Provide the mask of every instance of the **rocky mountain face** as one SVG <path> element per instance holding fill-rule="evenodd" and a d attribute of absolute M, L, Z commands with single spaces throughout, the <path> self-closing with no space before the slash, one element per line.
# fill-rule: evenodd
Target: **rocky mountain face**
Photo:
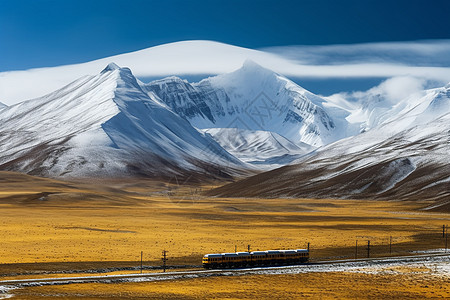
<path fill-rule="evenodd" d="M 426 91 L 419 97 L 408 98 L 394 107 L 398 112 L 374 128 L 362 134 L 341 140 L 326 146 L 306 157 L 299 160 L 295 164 L 257 175 L 212 191 L 211 195 L 241 197 L 294 197 L 376 199 L 425 200 L 433 200 L 437 202 L 430 209 L 450 210 L 450 100 L 449 85 L 445 87 Z"/>
<path fill-rule="evenodd" d="M 205 79 L 197 83 L 189 83 L 176 77 L 171 77 L 149 83 L 144 87 L 150 92 L 156 95 L 175 112 L 190 121 L 192 125 L 200 129 L 215 128 L 236 128 L 246 130 L 270 131 L 278 134 L 299 145 L 307 144 L 313 147 L 318 147 L 347 136 L 346 125 L 342 120 L 335 121 L 322 105 L 326 100 L 307 91 L 286 78 L 251 61 L 246 61 L 242 68 L 234 72 Z"/>
<path fill-rule="evenodd" d="M 129 69 L 110 64 L 99 75 L 83 77 L 61 89 L 40 98 L 23 102 L 0 111 L 0 169 L 16 171 L 52 177 L 75 177 L 106 176 L 110 177 L 135 176 L 168 177 L 175 175 L 182 176 L 187 173 L 222 178 L 230 177 L 235 169 L 245 168 L 241 162 L 227 152 L 211 138 L 191 126 L 188 122 L 148 95 L 142 88 Z M 222 169 L 226 165 L 228 173 Z"/>
<path fill-rule="evenodd" d="M 314 149 L 314 148 L 306 144 L 295 144 L 282 136 L 276 133 L 268 131 L 256 131 L 234 128 L 210 128 L 202 131 L 208 134 L 226 149 L 230 153 L 242 161 L 252 164 L 253 167 L 264 169 L 271 168 L 271 169 L 285 165 L 305 155 Z"/>
<path fill-rule="evenodd" d="M 450 190 L 450 126 L 450 86 L 418 92 L 394 103 L 388 101 L 380 94 L 371 94 L 356 101 L 314 95 L 286 78 L 248 60 L 241 68 L 236 71 L 191 83 L 173 76 L 145 84 L 136 79 L 129 69 L 110 64 L 99 74 L 82 77 L 66 86 L 45 96 L 0 109 L 0 169 L 51 177 L 136 176 L 165 178 L 184 177 L 229 179 L 234 176 L 282 167 L 214 190 L 211 195 L 226 196 L 350 198 L 391 199 L 431 199 L 437 201 L 436 207 L 447 207 Z"/>

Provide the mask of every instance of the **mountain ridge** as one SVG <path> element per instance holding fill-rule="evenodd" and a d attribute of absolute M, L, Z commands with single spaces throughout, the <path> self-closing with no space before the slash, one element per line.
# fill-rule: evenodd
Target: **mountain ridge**
<path fill-rule="evenodd" d="M 253 176 L 218 188 L 207 194 L 224 197 L 269 197 L 336 198 L 402 200 L 434 200 L 433 208 L 444 207 L 450 208 L 450 164 L 448 153 L 450 153 L 450 113 L 447 113 L 426 124 L 417 125 L 388 136 L 383 136 L 375 129 L 354 137 L 335 142 L 298 161 L 294 164 Z"/>
<path fill-rule="evenodd" d="M 322 105 L 326 100 L 302 88 L 288 79 L 247 59 L 242 67 L 233 72 L 206 78 L 196 83 L 189 83 L 176 77 L 171 77 L 151 82 L 145 85 L 148 90 L 154 93 L 176 112 L 190 121 L 192 125 L 200 129 L 215 128 L 237 128 L 247 130 L 254 130 L 271 131 L 281 135 L 295 143 L 304 143 L 317 147 L 347 136 L 346 129 L 347 123 L 337 130 L 336 123 L 332 117 L 328 115 Z"/>
<path fill-rule="evenodd" d="M 171 176 L 188 172 L 212 175 L 211 171 L 225 177 L 231 177 L 217 167 L 221 164 L 229 165 L 231 171 L 245 168 L 241 162 L 228 153 L 213 140 L 191 126 L 188 122 L 149 97 L 128 68 L 120 68 L 114 64 L 110 64 L 96 76 L 86 76 L 52 93 L 40 98 L 26 101 L 2 110 L 0 114 L 0 119 L 4 125 L 1 129 L 0 166 L 3 170 L 19 171 L 51 177 L 118 176 L 116 174 L 146 176 Z"/>
<path fill-rule="evenodd" d="M 174 76 L 144 84 L 135 77 L 129 68 L 122 68 L 111 62 L 98 75 L 87 75 L 45 96 L 0 109 L 0 169 L 18 171 L 51 177 L 134 176 L 169 178 L 175 177 L 231 180 L 236 175 L 248 174 L 288 165 L 214 190 L 209 194 L 218 196 L 345 198 L 376 199 L 430 199 L 445 207 L 450 188 L 450 166 L 448 162 L 450 127 L 450 86 L 417 92 L 397 102 L 393 102 L 381 93 L 366 93 L 358 102 L 317 96 L 284 77 L 253 62 L 247 60 L 242 67 L 234 72 L 206 78 L 193 84 Z"/>

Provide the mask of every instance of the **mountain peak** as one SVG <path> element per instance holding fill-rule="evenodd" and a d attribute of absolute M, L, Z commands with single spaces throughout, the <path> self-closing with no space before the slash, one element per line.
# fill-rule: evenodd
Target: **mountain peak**
<path fill-rule="evenodd" d="M 275 74 L 275 72 L 262 66 L 254 61 L 250 59 L 246 59 L 243 64 L 241 68 L 238 71 L 240 70 L 248 72 L 261 72 Z"/>
<path fill-rule="evenodd" d="M 109 63 L 101 72 L 102 73 L 104 73 L 112 71 L 121 69 L 118 65 L 113 62 Z"/>
<path fill-rule="evenodd" d="M 121 86 L 125 85 L 129 87 L 132 86 L 137 89 L 141 91 L 141 87 L 136 78 L 128 67 L 121 67 L 116 64 L 112 62 L 111 62 L 100 72 L 100 76 L 110 76 L 114 72 L 116 80 L 118 80 L 117 84 Z"/>
<path fill-rule="evenodd" d="M 263 67 L 254 61 L 250 59 L 246 59 L 243 64 L 243 68 L 261 68 L 265 69 Z"/>

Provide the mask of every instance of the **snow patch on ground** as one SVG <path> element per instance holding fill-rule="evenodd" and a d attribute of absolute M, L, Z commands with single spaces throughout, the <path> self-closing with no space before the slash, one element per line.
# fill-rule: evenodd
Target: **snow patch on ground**
<path fill-rule="evenodd" d="M 14 286 L 0 286 L 0 299 L 6 299 L 10 298 L 14 296 L 15 295 L 10 292 L 18 288 Z"/>

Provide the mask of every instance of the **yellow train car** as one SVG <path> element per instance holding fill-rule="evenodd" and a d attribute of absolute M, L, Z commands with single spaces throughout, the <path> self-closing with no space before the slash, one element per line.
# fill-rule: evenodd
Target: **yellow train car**
<path fill-rule="evenodd" d="M 309 258 L 309 251 L 306 249 L 297 249 L 295 250 L 272 250 L 262 251 L 246 252 L 226 253 L 206 254 L 202 260 L 203 267 L 207 269 L 232 268 L 266 266 L 290 265 L 294 265 L 308 262 Z"/>

